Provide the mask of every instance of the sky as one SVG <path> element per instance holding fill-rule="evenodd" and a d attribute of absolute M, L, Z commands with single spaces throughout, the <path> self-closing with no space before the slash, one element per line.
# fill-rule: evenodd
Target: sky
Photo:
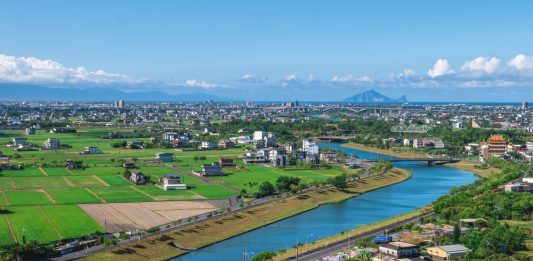
<path fill-rule="evenodd" d="M 206 1 L 202 0 L 186 1 L 43 1 L 0 1 L 0 83 L 26 83 L 65 88 L 86 88 L 94 86 L 133 91 L 158 90 L 173 94 L 192 93 L 205 93 L 242 100 L 277 100 L 338 101 L 362 91 L 374 89 L 394 98 L 406 94 L 409 101 L 493 101 L 516 102 L 533 98 L 533 1 L 384 1 L 380 0 L 364 1 L 274 1 Z"/>

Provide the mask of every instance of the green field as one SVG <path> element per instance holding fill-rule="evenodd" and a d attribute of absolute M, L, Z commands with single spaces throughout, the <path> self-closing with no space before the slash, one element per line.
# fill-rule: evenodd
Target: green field
<path fill-rule="evenodd" d="M 337 169 L 327 170 L 284 170 L 272 167 L 250 166 L 237 171 L 230 169 L 224 170 L 228 175 L 224 177 L 212 177 L 212 179 L 227 184 L 229 188 L 216 184 L 210 184 L 197 177 L 180 174 L 188 189 L 165 191 L 154 185 L 135 186 L 121 175 L 124 170 L 121 166 L 123 162 L 135 161 L 138 169 L 150 177 L 152 182 L 157 182 L 162 175 L 178 173 L 164 164 L 153 163 L 154 155 L 159 152 L 172 152 L 176 160 L 175 165 L 186 171 L 199 170 L 200 165 L 218 161 L 220 157 L 235 157 L 244 155 L 244 148 L 207 151 L 178 151 L 173 149 L 159 148 L 134 150 L 126 148 L 112 148 L 111 144 L 124 141 L 141 140 L 148 143 L 149 138 L 113 139 L 101 139 L 111 131 L 132 132 L 131 129 L 102 129 L 83 129 L 76 133 L 54 134 L 44 130 L 39 130 L 36 135 L 27 135 L 21 130 L 6 130 L 4 135 L 0 137 L 0 152 L 10 157 L 12 164 L 22 164 L 26 166 L 23 170 L 6 170 L 0 172 L 0 204 L 4 209 L 4 216 L 0 220 L 0 245 L 14 242 L 10 226 L 20 241 L 24 229 L 28 241 L 33 239 L 44 242 L 79 236 L 102 230 L 77 204 L 100 203 L 214 199 L 223 199 L 237 194 L 239 189 L 256 190 L 257 186 L 250 187 L 249 183 L 273 182 L 281 175 L 297 176 L 302 178 L 303 182 L 321 181 L 341 172 Z M 41 150 L 15 152 L 11 147 L 5 146 L 14 137 L 25 137 L 30 142 L 40 147 L 47 138 L 59 138 L 62 144 L 69 144 L 71 148 L 48 151 Z M 66 170 L 65 165 L 68 159 L 82 161 L 86 168 L 82 170 Z M 104 152 L 96 155 L 81 155 L 86 146 L 96 146 Z M 194 160 L 194 155 L 202 155 L 206 157 L 205 161 Z"/>

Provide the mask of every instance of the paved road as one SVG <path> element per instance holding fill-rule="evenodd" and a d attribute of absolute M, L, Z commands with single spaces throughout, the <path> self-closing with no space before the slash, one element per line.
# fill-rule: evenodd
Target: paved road
<path fill-rule="evenodd" d="M 422 217 L 426 217 L 432 215 L 432 212 L 425 212 L 417 216 L 413 217 L 396 222 L 392 224 L 388 225 L 348 238 L 313 250 L 303 253 L 299 254 L 298 257 L 293 256 L 285 260 L 313 261 L 334 254 L 352 246 L 355 241 L 359 239 L 371 236 L 381 235 L 387 230 L 389 230 L 410 222 L 417 221 Z"/>

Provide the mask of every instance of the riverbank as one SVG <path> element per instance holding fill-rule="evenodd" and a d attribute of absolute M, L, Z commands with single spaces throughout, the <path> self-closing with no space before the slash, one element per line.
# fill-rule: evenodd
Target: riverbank
<path fill-rule="evenodd" d="M 421 216 L 427 215 L 431 210 L 431 206 L 427 206 L 415 210 L 373 223 L 362 226 L 353 230 L 345 231 L 339 234 L 324 238 L 314 242 L 305 245 L 299 246 L 298 253 L 302 254 L 340 242 L 348 240 L 348 238 L 352 238 L 367 234 L 372 231 L 389 226 L 393 224 L 412 219 Z M 295 257 L 297 253 L 297 248 L 291 248 L 282 253 L 278 253 L 274 258 L 274 261 L 278 261 L 285 260 Z"/>
<path fill-rule="evenodd" d="M 420 153 L 404 151 L 395 151 L 391 149 L 381 149 L 361 144 L 353 143 L 349 143 L 341 145 L 342 146 L 359 150 L 397 157 L 405 157 L 407 158 L 412 157 L 428 157 L 427 155 Z M 488 178 L 492 176 L 501 172 L 501 170 L 496 168 L 491 167 L 483 169 L 478 168 L 474 167 L 481 164 L 479 163 L 461 160 L 460 162 L 455 163 L 451 163 L 444 165 L 446 166 L 468 171 L 472 172 L 481 177 Z"/>
<path fill-rule="evenodd" d="M 117 247 L 105 253 L 99 253 L 83 259 L 87 260 L 164 260 L 187 253 L 173 246 L 174 242 L 184 248 L 198 249 L 235 236 L 316 208 L 322 204 L 337 203 L 351 198 L 366 192 L 405 181 L 411 177 L 411 173 L 405 170 L 395 168 L 389 172 L 383 175 L 366 178 L 349 184 L 348 188 L 341 190 L 330 187 L 309 191 L 263 205 L 223 216 L 195 225 L 188 226 L 138 243 Z"/>

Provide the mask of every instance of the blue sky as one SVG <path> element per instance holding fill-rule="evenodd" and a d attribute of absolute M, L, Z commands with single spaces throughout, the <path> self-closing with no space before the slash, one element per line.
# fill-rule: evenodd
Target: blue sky
<path fill-rule="evenodd" d="M 409 100 L 490 101 L 504 97 L 506 101 L 533 100 L 533 14 L 533 1 L 381 1 L 131 1 L 1 1 L 0 7 L 0 82 L 26 82 L 72 88 L 100 85 L 127 90 L 155 89 L 173 93 L 203 92 L 228 97 L 253 100 L 339 100 L 368 89 L 376 89 L 391 96 L 407 95 Z"/>

